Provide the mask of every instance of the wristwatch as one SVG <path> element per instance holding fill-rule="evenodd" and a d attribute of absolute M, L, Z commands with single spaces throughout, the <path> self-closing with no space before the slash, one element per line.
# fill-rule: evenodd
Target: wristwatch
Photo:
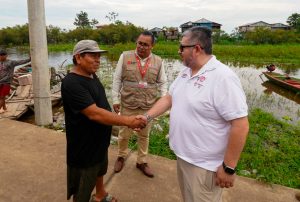
<path fill-rule="evenodd" d="M 145 113 L 144 115 L 146 118 L 148 123 L 153 119 L 149 114 Z"/>
<path fill-rule="evenodd" d="M 225 172 L 226 173 L 230 175 L 233 175 L 235 172 L 235 168 L 234 168 L 227 166 L 223 161 L 222 166 L 223 164 L 223 168 Z"/>

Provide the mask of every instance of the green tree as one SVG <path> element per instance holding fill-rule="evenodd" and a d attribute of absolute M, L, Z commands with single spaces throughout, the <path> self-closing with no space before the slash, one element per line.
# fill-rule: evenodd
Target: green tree
<path fill-rule="evenodd" d="M 113 11 L 111 12 L 109 12 L 108 15 L 105 16 L 105 18 L 107 18 L 110 22 L 114 23 L 117 19 L 117 17 L 119 14 Z"/>
<path fill-rule="evenodd" d="M 61 29 L 58 27 L 54 27 L 56 26 L 49 25 L 46 30 L 47 34 L 47 42 L 51 44 L 52 43 L 56 44 L 62 42 L 62 38 L 63 40 Z"/>
<path fill-rule="evenodd" d="M 91 27 L 99 22 L 95 19 L 90 20 L 92 21 L 89 20 L 88 15 L 86 12 L 80 11 L 80 13 L 78 14 L 76 14 L 75 22 L 73 24 L 79 28 L 93 28 Z"/>
<path fill-rule="evenodd" d="M 295 29 L 300 30 L 300 14 L 296 13 L 293 13 L 292 15 L 288 17 L 287 22 L 291 27 Z"/>

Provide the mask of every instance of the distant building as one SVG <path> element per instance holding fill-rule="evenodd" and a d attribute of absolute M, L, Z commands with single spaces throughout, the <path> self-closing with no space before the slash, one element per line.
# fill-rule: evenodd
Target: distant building
<path fill-rule="evenodd" d="M 110 25 L 104 24 L 96 24 L 95 26 L 94 24 L 94 29 L 101 29 L 106 27 Z"/>
<path fill-rule="evenodd" d="M 290 26 L 282 24 L 283 23 L 278 23 L 270 24 L 263 21 L 259 21 L 254 23 L 250 23 L 243 25 L 239 26 L 238 29 L 240 32 L 244 32 L 253 31 L 258 28 L 263 28 L 273 30 L 280 30 L 278 29 L 285 30 L 289 30 L 290 28 Z"/>
<path fill-rule="evenodd" d="M 220 30 L 222 25 L 218 23 L 214 22 L 211 21 L 204 18 L 202 18 L 198 20 L 193 22 L 191 21 L 185 23 L 181 25 L 180 26 L 182 32 L 183 32 L 188 29 L 192 27 L 199 26 L 206 27 L 212 30 Z"/>
<path fill-rule="evenodd" d="M 179 39 L 179 32 L 177 27 L 165 27 L 164 29 L 163 27 L 163 32 L 166 39 L 169 40 L 175 40 Z"/>
<path fill-rule="evenodd" d="M 157 27 L 151 29 L 148 31 L 152 32 L 152 34 L 156 37 L 158 37 L 161 32 L 162 34 L 163 30 Z"/>
<path fill-rule="evenodd" d="M 153 28 L 147 31 L 149 31 L 153 33 L 153 34 L 156 38 L 161 34 L 166 38 L 164 39 L 171 40 L 177 40 L 179 37 L 179 32 L 177 27 L 164 27 L 161 29 L 157 27 Z"/>

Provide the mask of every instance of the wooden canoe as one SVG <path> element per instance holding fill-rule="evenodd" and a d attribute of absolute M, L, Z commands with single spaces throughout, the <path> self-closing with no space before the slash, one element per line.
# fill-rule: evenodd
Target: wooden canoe
<path fill-rule="evenodd" d="M 7 110 L 3 112 L 2 109 L 0 113 L 0 118 L 18 119 L 25 113 L 29 110 L 29 109 L 34 111 L 34 101 L 33 88 L 32 84 L 26 85 L 19 85 L 20 83 L 18 81 L 18 77 L 24 75 L 31 74 L 31 67 L 29 64 L 28 66 L 22 67 L 18 69 L 14 72 L 14 75 L 13 80 L 11 86 L 12 92 L 6 100 Z M 50 93 L 52 106 L 54 106 L 61 102 L 60 82 L 54 82 L 58 84 L 51 87 L 51 91 Z M 54 72 L 54 75 L 59 75 Z"/>
<path fill-rule="evenodd" d="M 288 77 L 284 75 L 278 73 L 270 72 L 263 72 L 263 73 L 269 80 L 270 81 L 286 89 L 293 91 L 297 93 L 299 92 L 300 94 L 300 79 L 299 79 L 292 77 Z"/>

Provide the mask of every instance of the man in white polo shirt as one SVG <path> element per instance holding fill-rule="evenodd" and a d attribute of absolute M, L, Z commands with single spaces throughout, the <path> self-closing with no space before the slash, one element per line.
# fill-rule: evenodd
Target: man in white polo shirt
<path fill-rule="evenodd" d="M 219 61 L 212 54 L 211 30 L 201 27 L 194 27 L 184 32 L 179 49 L 179 53 L 185 66 L 171 86 L 167 95 L 161 98 L 145 115 L 148 121 L 171 108 L 170 115 L 170 146 L 177 157 L 177 168 L 178 178 L 182 195 L 185 202 L 217 202 L 222 200 L 222 188 L 228 188 L 233 186 L 235 177 L 235 169 L 247 138 L 249 127 L 247 116 L 248 112 L 245 95 L 238 77 L 230 68 Z"/>

